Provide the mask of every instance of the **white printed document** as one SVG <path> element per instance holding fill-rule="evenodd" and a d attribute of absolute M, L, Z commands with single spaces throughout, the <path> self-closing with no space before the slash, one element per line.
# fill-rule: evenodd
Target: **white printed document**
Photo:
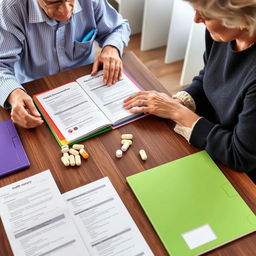
<path fill-rule="evenodd" d="M 96 76 L 87 75 L 79 78 L 74 82 L 72 82 L 33 96 L 34 101 L 58 142 L 63 145 L 82 139 L 95 133 L 102 130 L 107 127 L 122 125 L 143 115 L 143 113 L 138 114 L 134 114 L 124 108 L 123 103 L 124 99 L 143 89 L 127 74 L 123 73 L 122 79 L 116 82 L 116 84 L 109 86 L 103 83 L 103 72 L 99 71 Z"/>
<path fill-rule="evenodd" d="M 72 212 L 73 217 L 79 231 L 90 252 L 90 255 L 97 256 L 149 256 L 153 255 L 136 225 L 125 207 L 116 191 L 108 178 L 102 178 L 102 179 L 63 194 L 63 196 Z"/>
<path fill-rule="evenodd" d="M 12 249 L 15 256 L 68 256 L 72 255 L 79 256 L 85 256 L 90 255 L 87 250 L 77 230 L 74 225 L 61 195 L 49 170 L 4 187 L 0 189 L 0 212 L 3 224 L 5 229 Z"/>
<path fill-rule="evenodd" d="M 12 249 L 15 256 L 127 256 L 154 256 L 144 239 L 108 178 L 104 178 L 73 190 L 61 195 L 53 178 L 49 170 L 38 174 L 1 188 L 0 191 L 0 212 L 3 224 L 9 240 Z"/>

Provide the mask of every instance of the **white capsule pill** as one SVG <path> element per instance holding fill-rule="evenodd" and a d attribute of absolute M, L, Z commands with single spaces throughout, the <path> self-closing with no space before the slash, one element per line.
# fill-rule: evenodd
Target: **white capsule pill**
<path fill-rule="evenodd" d="M 79 152 L 76 150 L 72 148 L 69 150 L 69 153 L 72 155 L 79 155 Z"/>
<path fill-rule="evenodd" d="M 69 163 L 69 158 L 62 156 L 61 159 L 62 163 L 66 166 L 69 166 L 70 162 Z"/>
<path fill-rule="evenodd" d="M 76 162 L 75 161 L 75 156 L 74 155 L 70 155 L 69 157 L 69 161 L 71 166 L 75 166 Z"/>
<path fill-rule="evenodd" d="M 129 149 L 130 144 L 128 143 L 126 143 L 122 145 L 121 149 L 123 152 L 127 151 L 128 147 Z"/>
<path fill-rule="evenodd" d="M 133 135 L 131 134 L 122 134 L 121 137 L 122 140 L 129 140 L 133 139 Z"/>
<path fill-rule="evenodd" d="M 147 155 L 145 151 L 146 150 L 141 149 L 139 152 L 140 156 L 143 161 L 147 160 Z"/>
<path fill-rule="evenodd" d="M 84 145 L 80 144 L 75 144 L 71 147 L 76 150 L 84 149 Z"/>
<path fill-rule="evenodd" d="M 121 158 L 123 153 L 122 150 L 118 149 L 117 151 L 116 149 L 116 156 L 117 158 Z"/>
<path fill-rule="evenodd" d="M 67 145 L 63 145 L 61 148 L 61 152 L 64 153 L 70 152 L 69 151 L 69 146 Z"/>
<path fill-rule="evenodd" d="M 62 155 L 65 157 L 68 159 L 69 159 L 69 153 L 66 152 Z"/>
<path fill-rule="evenodd" d="M 80 155 L 76 155 L 75 158 L 75 162 L 77 166 L 80 166 L 81 164 L 81 159 Z"/>
<path fill-rule="evenodd" d="M 132 140 L 121 140 L 121 143 L 122 145 L 126 143 L 129 143 L 129 145 L 132 145 Z"/>

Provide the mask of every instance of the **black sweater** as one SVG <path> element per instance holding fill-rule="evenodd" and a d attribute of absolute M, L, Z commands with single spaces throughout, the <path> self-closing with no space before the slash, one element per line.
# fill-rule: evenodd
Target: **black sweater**
<path fill-rule="evenodd" d="M 237 52 L 232 49 L 235 42 L 230 42 L 226 43 L 213 41 L 209 33 L 206 31 L 206 50 L 204 56 L 205 67 L 193 80 L 191 84 L 186 90 L 193 98 L 196 104 L 196 113 L 202 117 L 195 126 L 191 135 L 190 143 L 202 149 L 204 149 L 215 159 L 238 171 L 246 172 L 251 176 L 255 176 L 256 172 L 256 44 L 243 51 Z"/>

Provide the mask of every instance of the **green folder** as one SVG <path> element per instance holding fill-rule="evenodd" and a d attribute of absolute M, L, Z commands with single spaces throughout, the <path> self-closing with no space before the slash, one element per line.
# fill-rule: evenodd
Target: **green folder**
<path fill-rule="evenodd" d="M 173 161 L 137 174 L 127 177 L 128 183 L 132 189 L 164 245 L 169 254 L 173 256 L 187 256 L 198 255 L 252 232 L 256 231 L 256 216 L 247 205 L 209 156 L 205 150 L 174 161 Z"/>

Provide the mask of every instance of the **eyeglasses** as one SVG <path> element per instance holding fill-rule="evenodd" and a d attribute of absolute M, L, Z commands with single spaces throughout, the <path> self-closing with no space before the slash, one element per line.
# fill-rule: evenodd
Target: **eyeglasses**
<path fill-rule="evenodd" d="M 42 4 L 43 3 L 45 8 L 57 8 L 67 2 L 70 3 L 70 2 L 74 2 L 74 0 L 61 0 L 53 2 L 47 3 L 43 0 L 42 0 Z"/>

